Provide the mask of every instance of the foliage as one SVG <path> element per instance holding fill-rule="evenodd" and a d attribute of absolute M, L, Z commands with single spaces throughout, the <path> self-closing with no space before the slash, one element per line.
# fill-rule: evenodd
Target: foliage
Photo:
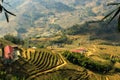
<path fill-rule="evenodd" d="M 8 34 L 4 36 L 4 39 L 12 42 L 12 43 L 19 44 L 24 44 L 24 41 L 20 38 L 19 37 Z"/>
<path fill-rule="evenodd" d="M 70 35 L 76 35 L 82 33 L 83 34 L 89 31 L 87 23 L 81 25 L 77 25 L 79 24 L 74 25 L 66 30 L 66 33 Z"/>
<path fill-rule="evenodd" d="M 9 67 L 5 68 L 4 64 L 3 66 L 0 66 L 0 80 L 25 80 L 25 77 L 17 75 L 19 73 L 13 72 L 15 71 L 9 72 L 7 68 Z M 1 61 L 0 63 L 1 65 Z M 3 67 L 4 67 L 4 68 L 3 69 Z"/>
<path fill-rule="evenodd" d="M 110 3 L 107 5 L 116 5 L 116 8 L 106 15 L 102 20 L 104 20 L 108 18 L 109 16 L 110 19 L 108 23 L 109 23 L 117 16 L 119 16 L 118 18 L 118 30 L 120 33 L 120 15 L 119 15 L 120 11 L 120 3 Z"/>
<path fill-rule="evenodd" d="M 118 55 L 119 56 L 107 54 L 104 53 L 104 54 L 99 55 L 104 59 L 109 60 L 111 60 L 114 64 L 116 62 L 120 62 L 120 56 Z"/>
<path fill-rule="evenodd" d="M 2 6 L 4 0 L 2 0 L 0 6 L 0 13 L 4 12 L 7 22 L 9 22 L 9 18 L 8 14 L 15 16 L 17 16 L 6 9 Z"/>
<path fill-rule="evenodd" d="M 95 61 L 94 61 L 91 59 L 86 57 L 82 54 L 76 53 L 72 53 L 68 51 L 65 51 L 63 54 L 67 59 L 68 60 L 74 64 L 84 67 L 93 71 L 101 73 L 105 73 L 109 72 L 112 68 L 112 64 L 108 64 L 107 66 L 107 64 L 103 64 L 99 62 Z"/>

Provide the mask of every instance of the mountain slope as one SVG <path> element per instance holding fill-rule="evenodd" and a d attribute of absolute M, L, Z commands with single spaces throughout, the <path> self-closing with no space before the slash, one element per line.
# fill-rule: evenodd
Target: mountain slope
<path fill-rule="evenodd" d="M 2 30 L 1 34 L 3 35 L 7 33 L 15 33 L 16 35 L 18 34 L 17 30 L 22 27 L 28 31 L 25 35 L 27 36 L 28 34 L 30 35 L 35 34 L 46 33 L 46 31 L 49 33 L 46 29 L 48 27 L 52 24 L 54 24 L 58 25 L 63 28 L 67 28 L 70 27 L 75 24 L 80 24 L 83 22 L 91 20 L 98 20 L 102 18 L 104 14 L 107 10 L 106 4 L 109 2 L 118 2 L 116 1 L 120 2 L 117 0 L 100 0 L 102 1 L 94 0 L 70 0 L 72 1 L 66 0 L 26 0 L 28 1 L 22 0 L 9 0 L 9 1 L 12 6 L 13 7 L 10 7 L 6 4 L 4 4 L 6 8 L 16 14 L 18 16 L 14 17 L 10 16 L 10 23 L 7 24 L 5 18 L 3 14 L 0 17 L 1 24 L 0 27 Z M 31 34 L 30 32 L 39 28 L 40 29 L 39 31 L 35 31 L 35 32 Z M 5 2 L 9 2 L 6 0 L 5 0 Z M 40 28 L 42 27 L 43 29 Z"/>

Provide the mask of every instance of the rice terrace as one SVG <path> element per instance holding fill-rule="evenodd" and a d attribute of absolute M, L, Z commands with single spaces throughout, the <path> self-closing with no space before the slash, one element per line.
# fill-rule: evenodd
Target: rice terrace
<path fill-rule="evenodd" d="M 18 57 L 20 58 L 12 64 L 16 64 L 14 66 L 14 68 L 17 68 L 17 70 L 21 70 L 26 73 L 28 73 L 27 76 L 28 76 L 28 80 L 31 79 L 32 79 L 40 75 L 48 72 L 53 71 L 53 70 L 58 68 L 61 67 L 66 64 L 66 62 L 61 56 L 61 55 L 50 52 L 52 51 L 46 50 L 37 50 L 30 48 L 32 49 L 24 50 L 23 51 L 21 54 L 22 55 Z"/>
<path fill-rule="evenodd" d="M 51 69 L 57 68 L 65 64 L 65 62 L 59 54 L 54 54 L 48 51 L 49 52 L 45 51 L 41 51 L 43 50 L 36 52 L 38 51 L 34 51 L 32 54 L 32 52 L 28 50 L 29 51 L 25 52 L 25 56 L 24 54 L 23 57 L 24 58 L 33 65 L 35 66 L 33 70 L 33 66 L 32 68 L 31 66 L 32 69 L 28 69 L 28 73 L 30 73 L 30 77 L 36 77 L 36 76 L 45 72 L 48 72 L 53 70 Z"/>
<path fill-rule="evenodd" d="M 0 0 L 0 80 L 120 80 L 120 0 Z"/>
<path fill-rule="evenodd" d="M 66 48 L 59 48 L 57 47 L 53 49 L 47 48 L 49 49 L 37 48 L 26 48 L 28 49 L 17 47 L 7 41 L 3 42 L 5 43 L 13 45 L 13 48 L 20 52 L 20 54 L 17 59 L 15 58 L 6 64 L 5 61 L 7 59 L 2 59 L 1 57 L 0 71 L 1 71 L 0 75 L 2 80 L 6 79 L 25 80 L 66 80 L 107 80 L 115 80 L 113 79 L 119 80 L 120 76 L 119 74 L 120 68 L 120 64 L 119 53 L 116 55 L 112 55 L 113 53 L 117 48 L 118 51 L 120 47 L 116 46 L 104 45 L 100 45 L 96 44 L 96 46 L 92 45 L 82 45 L 83 47 L 81 50 L 82 52 L 74 52 L 75 50 L 71 52 L 71 51 L 66 50 L 65 52 L 64 49 Z M 112 51 L 108 53 L 106 51 L 109 51 L 106 49 L 111 49 L 111 50 Z M 88 49 L 84 49 L 87 51 L 82 51 L 84 47 Z M 112 49 L 114 47 L 116 49 Z M 77 48 L 77 51 L 79 50 Z M 60 51 L 63 50 L 62 52 Z M 105 52 L 107 53 L 103 53 Z M 116 52 L 117 54 L 117 51 Z M 101 54 L 102 53 L 104 54 Z"/>

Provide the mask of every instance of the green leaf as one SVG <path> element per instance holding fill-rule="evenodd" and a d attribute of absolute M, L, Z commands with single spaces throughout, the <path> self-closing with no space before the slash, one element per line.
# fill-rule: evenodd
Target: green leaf
<path fill-rule="evenodd" d="M 4 11 L 14 16 L 16 16 L 16 15 L 10 12 L 3 7 Z"/>
<path fill-rule="evenodd" d="M 102 20 L 103 21 L 110 16 L 117 10 L 119 9 L 117 8 L 115 9 L 106 15 Z"/>
<path fill-rule="evenodd" d="M 120 16 L 119 14 L 118 23 L 118 30 L 120 33 Z"/>
<path fill-rule="evenodd" d="M 107 6 L 112 5 L 119 5 L 120 3 L 108 3 Z"/>
<path fill-rule="evenodd" d="M 8 23 L 9 21 L 9 17 L 7 13 L 5 11 L 5 16 Z"/>
<path fill-rule="evenodd" d="M 2 12 L 2 8 L 3 9 L 1 5 L 0 6 L 0 13 Z"/>
<path fill-rule="evenodd" d="M 109 23 L 120 13 L 120 6 L 119 8 L 110 20 Z"/>

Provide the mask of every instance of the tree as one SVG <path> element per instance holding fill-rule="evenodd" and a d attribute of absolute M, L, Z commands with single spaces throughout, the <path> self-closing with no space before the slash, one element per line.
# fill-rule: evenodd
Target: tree
<path fill-rule="evenodd" d="M 0 9 L 0 13 L 4 12 L 7 22 L 9 22 L 9 18 L 8 14 L 15 16 L 16 16 L 16 15 L 12 13 L 3 7 L 2 5 L 4 2 L 4 0 L 1 0 Z"/>
<path fill-rule="evenodd" d="M 4 36 L 4 39 L 10 41 L 15 44 L 19 44 L 23 45 L 24 43 L 24 41 L 20 38 L 19 37 L 8 34 Z"/>
<path fill-rule="evenodd" d="M 120 3 L 109 3 L 108 6 L 111 5 L 113 6 L 113 5 L 117 7 L 115 9 L 106 15 L 106 16 L 102 19 L 104 21 L 105 19 L 110 18 L 110 19 L 108 23 L 110 23 L 116 16 L 119 16 L 118 18 L 118 30 L 120 32 L 120 14 L 119 13 L 120 13 Z M 111 17 L 111 18 L 110 17 Z"/>

